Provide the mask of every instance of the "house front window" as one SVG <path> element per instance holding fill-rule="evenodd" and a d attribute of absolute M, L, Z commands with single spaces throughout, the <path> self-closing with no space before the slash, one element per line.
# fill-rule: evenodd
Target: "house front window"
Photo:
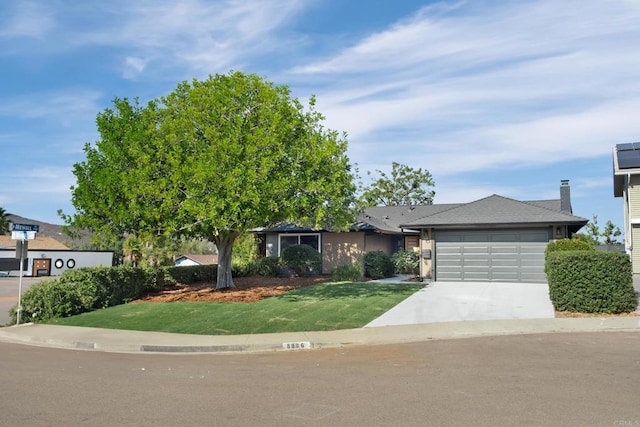
<path fill-rule="evenodd" d="M 280 255 L 284 249 L 290 246 L 298 245 L 303 244 L 310 246 L 316 250 L 320 252 L 320 234 L 281 234 L 279 237 L 280 241 L 279 243 Z"/>

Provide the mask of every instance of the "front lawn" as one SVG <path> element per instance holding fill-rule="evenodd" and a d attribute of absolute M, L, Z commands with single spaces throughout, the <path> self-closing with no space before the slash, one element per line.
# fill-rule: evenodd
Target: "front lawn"
<path fill-rule="evenodd" d="M 301 288 L 253 303 L 183 302 L 159 303 L 138 303 L 122 305 L 66 318 L 53 320 L 47 323 L 61 325 L 208 335 L 227 335 L 307 331 L 320 331 L 355 328 L 361 327 L 373 320 L 421 288 L 423 283 L 406 283 L 396 284 L 372 282 L 359 283 L 325 283 Z"/>

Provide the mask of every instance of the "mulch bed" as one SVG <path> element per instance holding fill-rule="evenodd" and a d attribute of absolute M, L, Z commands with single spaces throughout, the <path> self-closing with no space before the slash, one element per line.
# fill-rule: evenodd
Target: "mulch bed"
<path fill-rule="evenodd" d="M 231 289 L 221 290 L 215 290 L 215 282 L 198 283 L 189 285 L 180 284 L 156 294 L 147 295 L 132 302 L 163 302 L 186 301 L 213 302 L 237 302 L 252 303 L 266 298 L 283 294 L 294 289 L 328 281 L 331 278 L 324 276 L 302 277 L 241 277 L 233 279 L 235 287 Z"/>

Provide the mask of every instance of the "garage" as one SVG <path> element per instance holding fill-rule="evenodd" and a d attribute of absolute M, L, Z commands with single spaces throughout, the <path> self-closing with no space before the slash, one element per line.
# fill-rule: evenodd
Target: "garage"
<path fill-rule="evenodd" d="M 531 229 L 471 230 L 447 230 L 435 231 L 435 280 L 440 281 L 489 281 L 546 282 L 546 277 L 544 273 L 544 252 L 551 237 L 551 227 Z"/>

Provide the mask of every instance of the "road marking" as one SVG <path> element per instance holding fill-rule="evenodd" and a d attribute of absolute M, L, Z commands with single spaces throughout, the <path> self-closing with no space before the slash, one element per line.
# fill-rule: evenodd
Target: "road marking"
<path fill-rule="evenodd" d="M 17 303 L 17 297 L 0 297 L 0 302 L 12 302 L 16 301 Z"/>

